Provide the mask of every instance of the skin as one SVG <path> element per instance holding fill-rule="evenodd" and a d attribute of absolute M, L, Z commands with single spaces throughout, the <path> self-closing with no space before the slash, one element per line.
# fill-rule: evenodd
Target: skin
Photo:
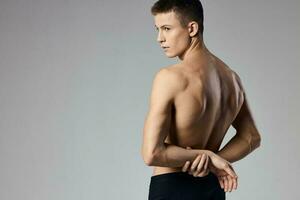
<path fill-rule="evenodd" d="M 155 76 L 150 99 L 150 107 L 145 122 L 143 133 L 142 155 L 146 164 L 153 167 L 153 175 L 182 171 L 186 172 L 194 176 L 206 176 L 210 170 L 218 177 L 221 187 L 230 192 L 237 187 L 237 176 L 231 164 L 236 161 L 241 159 L 260 146 L 260 135 L 256 127 L 248 105 L 245 91 L 238 75 L 223 62 L 206 48 L 196 22 L 192 21 L 184 28 L 173 11 L 154 15 L 155 25 L 158 31 L 157 40 L 161 46 L 168 47 L 163 51 L 168 58 L 178 57 L 181 62 L 160 69 Z M 231 125 L 236 129 L 236 135 L 219 151 L 220 146 L 227 131 Z"/>

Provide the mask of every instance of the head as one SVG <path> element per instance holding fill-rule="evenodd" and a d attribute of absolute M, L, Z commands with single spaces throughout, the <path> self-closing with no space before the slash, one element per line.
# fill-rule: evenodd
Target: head
<path fill-rule="evenodd" d="M 154 16 L 155 26 L 158 31 L 157 41 L 159 42 L 162 47 L 169 47 L 164 49 L 168 57 L 172 57 L 179 56 L 185 52 L 191 44 L 191 40 L 197 39 L 202 40 L 203 30 L 204 30 L 203 21 L 203 8 L 201 2 L 198 0 L 159 0 L 152 6 L 151 11 L 152 15 Z"/>

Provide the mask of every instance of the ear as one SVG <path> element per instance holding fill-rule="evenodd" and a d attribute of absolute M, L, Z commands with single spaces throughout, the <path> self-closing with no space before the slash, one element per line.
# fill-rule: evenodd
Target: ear
<path fill-rule="evenodd" d="M 191 23 L 190 21 L 188 25 L 189 29 L 188 27 L 190 37 L 193 37 L 197 35 L 199 30 L 199 27 L 197 22 L 193 21 L 191 21 Z"/>

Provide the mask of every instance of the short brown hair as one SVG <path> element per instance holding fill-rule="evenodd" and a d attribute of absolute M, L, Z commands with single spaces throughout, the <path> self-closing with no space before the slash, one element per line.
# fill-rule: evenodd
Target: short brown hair
<path fill-rule="evenodd" d="M 199 32 L 203 35 L 204 28 L 203 23 L 204 16 L 203 13 L 203 8 L 201 3 L 200 0 L 158 0 L 152 7 L 150 12 L 154 15 L 161 13 L 165 13 L 169 12 L 174 11 L 180 22 L 183 27 L 187 26 L 187 24 L 191 21 L 195 21 L 198 23 L 199 27 Z"/>

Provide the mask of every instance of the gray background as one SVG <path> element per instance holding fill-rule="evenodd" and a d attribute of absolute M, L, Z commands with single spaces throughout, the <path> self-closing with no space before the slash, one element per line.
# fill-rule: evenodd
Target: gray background
<path fill-rule="evenodd" d="M 177 62 L 177 60 L 167 58 L 157 43 L 153 19 L 149 11 L 153 1 L 146 0 L 124 1 L 109 0 L 103 1 L 13 0 L 0 0 L 0 7 L 0 200 L 47 200 L 146 199 L 152 169 L 144 164 L 140 154 L 143 123 L 148 107 L 148 102 L 153 76 L 161 67 Z M 298 184 L 300 179 L 299 144 L 300 83 L 299 79 L 300 27 L 300 1 L 294 0 L 215 1 L 207 0 L 203 2 L 205 12 L 205 26 L 204 39 L 207 47 L 240 75 L 249 98 L 250 107 L 262 136 L 261 147 L 239 162 L 233 164 L 239 176 L 239 189 L 227 195 L 228 199 L 300 199 Z M 233 136 L 234 132 L 231 128 L 223 144 Z"/>

